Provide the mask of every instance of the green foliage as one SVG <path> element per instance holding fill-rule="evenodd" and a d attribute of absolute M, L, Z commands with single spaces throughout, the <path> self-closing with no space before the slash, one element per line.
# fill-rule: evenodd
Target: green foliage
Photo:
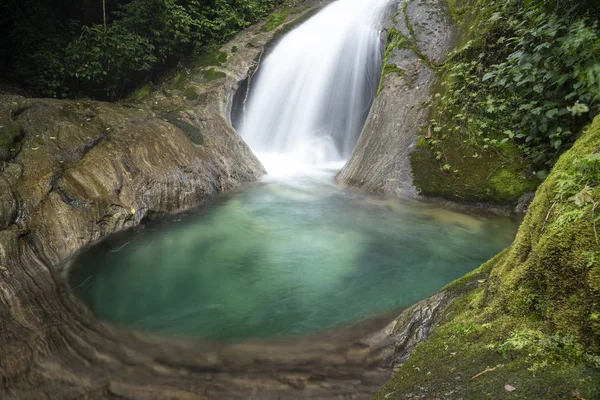
<path fill-rule="evenodd" d="M 442 83 L 436 99 L 436 113 L 432 122 L 439 133 L 466 135 L 469 143 L 486 151 L 494 151 L 509 140 L 516 143 L 524 156 L 532 162 L 539 177 L 543 178 L 562 152 L 571 146 L 577 132 L 600 112 L 600 28 L 596 20 L 599 12 L 593 2 L 566 1 L 562 2 L 517 1 L 497 2 L 489 0 L 450 2 L 452 16 L 465 28 L 464 44 L 453 52 L 441 68 Z M 477 13 L 475 19 L 470 15 L 475 9 Z"/>
<path fill-rule="evenodd" d="M 72 97 L 84 95 L 108 99 L 117 99 L 138 85 L 181 60 L 205 53 L 210 53 L 206 60 L 199 59 L 203 65 L 220 65 L 228 55 L 215 53 L 214 49 L 231 38 L 241 29 L 263 18 L 281 4 L 286 4 L 285 14 L 299 11 L 288 7 L 296 2 L 287 0 L 107 0 L 108 24 L 104 28 L 101 3 L 86 3 L 82 6 L 75 0 L 9 0 L 0 6 L 0 46 L 3 56 L 0 60 L 0 72 L 43 95 L 54 97 Z"/>
<path fill-rule="evenodd" d="M 157 59 L 152 53 L 154 47 L 144 38 L 125 29 L 122 24 L 113 24 L 106 33 L 101 25 L 83 26 L 81 35 L 70 43 L 66 50 L 65 66 L 68 72 L 67 76 L 76 82 L 77 87 L 83 87 L 91 93 L 104 93 L 113 98 L 120 97 L 124 87 L 136 74 L 150 71 Z"/>
<path fill-rule="evenodd" d="M 600 42 L 598 24 L 585 18 L 572 22 L 561 20 L 556 15 L 549 15 L 532 10 L 526 13 L 525 18 L 532 20 L 533 27 L 517 29 L 517 36 L 508 42 L 514 51 L 508 56 L 505 62 L 492 66 L 491 71 L 485 74 L 482 80 L 491 82 L 492 86 L 505 92 L 513 112 L 510 117 L 514 132 L 508 132 L 509 138 L 515 136 L 523 139 L 525 144 L 524 148 L 534 157 L 534 161 L 552 164 L 560 153 L 573 143 L 572 135 L 600 111 Z"/>

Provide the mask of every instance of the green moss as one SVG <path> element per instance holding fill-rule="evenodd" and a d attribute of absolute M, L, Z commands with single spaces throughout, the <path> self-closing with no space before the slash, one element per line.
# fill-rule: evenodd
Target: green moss
<path fill-rule="evenodd" d="M 477 308 L 472 308 L 473 300 L 482 290 L 475 290 L 458 299 L 448 312 L 452 316 L 443 321 L 434 334 L 419 347 L 388 384 L 376 394 L 376 399 L 480 399 L 484 398 L 495 399 L 517 398 L 522 399 L 567 399 L 577 392 L 587 399 L 599 398 L 600 388 L 595 384 L 600 377 L 600 371 L 587 365 L 581 352 L 574 346 L 561 353 L 552 347 L 552 335 L 547 335 L 534 323 L 525 320 L 500 316 L 496 317 L 480 316 Z M 516 388 L 515 393 L 508 392 L 503 387 L 508 384 Z M 472 378 L 485 371 L 489 371 L 476 378 Z M 508 344 L 517 345 L 512 348 Z"/>
<path fill-rule="evenodd" d="M 433 68 L 433 64 L 426 54 L 421 51 L 418 46 L 414 38 L 410 38 L 406 36 L 401 32 L 393 27 L 388 29 L 388 40 L 385 51 L 384 55 L 384 59 L 387 63 L 387 61 L 391 55 L 395 50 L 404 49 L 412 51 L 426 66 Z"/>
<path fill-rule="evenodd" d="M 511 203 L 517 200 L 525 193 L 535 190 L 538 182 L 532 180 L 526 181 L 521 173 L 520 169 L 503 168 L 492 175 L 490 181 L 494 195 L 496 198 L 506 202 Z"/>
<path fill-rule="evenodd" d="M 399 68 L 396 64 L 390 63 L 386 63 L 383 68 L 382 71 L 378 88 L 377 95 L 379 95 L 383 87 L 383 81 L 385 76 L 391 73 L 395 73 L 399 75 L 400 76 L 406 76 L 406 75 L 405 71 Z"/>
<path fill-rule="evenodd" d="M 425 137 L 425 135 L 420 135 L 420 136 L 416 144 L 416 148 L 419 149 L 424 150 L 428 150 L 430 147 L 429 142 Z"/>
<path fill-rule="evenodd" d="M 214 50 L 214 51 L 203 54 L 199 56 L 193 63 L 195 67 L 214 66 L 221 66 L 226 62 L 228 57 L 227 53 L 223 52 L 219 50 Z"/>
<path fill-rule="evenodd" d="M 162 114 L 162 118 L 166 120 L 170 123 L 178 128 L 193 142 L 200 145 L 204 145 L 205 141 L 203 136 L 200 130 L 195 126 L 190 123 L 183 117 L 185 115 L 180 111 L 175 111 L 171 112 Z"/>
<path fill-rule="evenodd" d="M 387 41 L 383 61 L 383 66 L 378 88 L 377 95 L 379 95 L 381 91 L 384 78 L 388 73 L 397 73 L 405 77 L 405 72 L 399 68 L 396 64 L 389 62 L 391 56 L 398 50 L 410 50 L 428 66 L 433 67 L 432 63 L 426 55 L 421 52 L 414 38 L 414 34 L 406 13 L 406 8 L 409 3 L 404 3 L 404 14 L 407 26 L 413 38 L 410 38 L 406 36 L 401 32 L 393 27 L 393 26 L 388 29 Z"/>
<path fill-rule="evenodd" d="M 172 90 L 183 90 L 185 87 L 188 80 L 187 74 L 183 71 L 178 73 L 177 74 L 168 87 Z"/>
<path fill-rule="evenodd" d="M 208 81 L 216 80 L 217 79 L 226 77 L 226 75 L 224 72 L 218 71 L 213 68 L 209 68 L 211 69 L 206 69 L 202 71 L 202 74 L 204 78 Z"/>
<path fill-rule="evenodd" d="M 130 95 L 129 100 L 138 103 L 140 103 L 149 98 L 151 94 L 151 84 L 148 83 L 143 85 Z"/>
<path fill-rule="evenodd" d="M 484 90 L 478 91 L 482 79 L 475 71 L 483 67 L 483 58 L 503 50 L 496 46 L 497 38 L 489 37 L 491 15 L 504 3 L 467 0 L 448 0 L 448 11 L 457 23 L 458 33 L 454 39 L 458 41 L 457 51 L 452 52 L 444 64 L 437 66 L 438 79 L 430 93 L 434 94 L 430 114 L 433 136 L 428 150 L 422 143 L 411 156 L 415 185 L 426 195 L 465 202 L 482 202 L 513 206 L 520 196 L 537 188 L 541 179 L 534 175 L 533 161 L 518 146 L 523 144 L 509 139 L 503 132 L 512 128 L 501 118 L 504 114 L 495 112 L 507 105 L 495 102 L 493 96 L 488 96 Z M 490 105 L 481 106 L 489 99 Z"/>
<path fill-rule="evenodd" d="M 0 127 L 0 161 L 5 161 L 9 159 L 18 152 L 20 146 L 19 142 L 22 137 L 23 133 L 22 129 L 20 125 L 15 123 L 13 123 L 6 126 Z"/>
<path fill-rule="evenodd" d="M 596 118 L 593 125 L 588 128 L 572 149 L 562 156 L 547 179 L 539 189 L 517 237 L 516 242 L 504 262 L 499 264 L 493 275 L 497 306 L 516 314 L 528 313 L 547 322 L 552 328 L 574 336 L 593 346 L 600 347 L 600 332 L 589 316 L 600 313 L 600 296 L 595 279 L 594 268 L 600 253 L 593 222 L 593 204 L 600 201 L 600 190 L 593 190 L 588 205 L 577 206 L 571 198 L 561 199 L 557 196 L 564 173 L 580 158 L 600 150 L 600 118 Z M 564 218 L 579 210 L 584 211 L 579 218 Z"/>
<path fill-rule="evenodd" d="M 271 14 L 262 29 L 264 31 L 268 32 L 272 31 L 276 29 L 283 24 L 289 15 L 297 14 L 301 13 L 311 7 L 306 5 L 305 7 L 301 7 L 295 8 L 291 7 L 285 8 L 279 12 Z"/>
<path fill-rule="evenodd" d="M 414 353 L 377 395 L 376 399 L 421 399 L 425 398 L 502 399 L 516 397 L 522 399 L 571 399 L 576 392 L 586 399 L 600 398 L 600 356 L 600 293 L 598 286 L 600 251 L 595 236 L 591 212 L 574 219 L 565 219 L 563 215 L 578 207 L 571 198 L 562 200 L 559 195 L 564 175 L 582 158 L 600 151 L 600 117 L 598 117 L 571 149 L 562 156 L 545 182 L 538 188 L 536 196 L 512 246 L 476 270 L 444 288 L 458 296 L 445 312 L 431 336 L 417 347 Z M 591 202 L 581 209 L 600 202 L 600 190 L 592 192 Z M 517 389 L 509 393 L 503 387 L 508 384 Z"/>
<path fill-rule="evenodd" d="M 526 176 L 525 171 L 529 165 L 522 159 L 511 143 L 507 143 L 493 151 L 487 151 L 478 146 L 471 145 L 466 141 L 461 140 L 460 136 L 452 134 L 447 134 L 444 139 L 440 138 L 445 132 L 434 133 L 432 140 L 428 140 L 420 137 L 416 150 L 412 152 L 410 156 L 413 173 L 414 184 L 422 194 L 433 197 L 439 197 L 461 202 L 487 202 L 502 205 L 506 204 L 513 205 L 526 192 L 534 191 L 539 184 L 538 180 L 531 176 Z M 444 169 L 443 165 L 449 165 L 450 169 Z"/>
<path fill-rule="evenodd" d="M 199 97 L 197 93 L 196 88 L 192 86 L 190 86 L 185 90 L 184 95 L 187 99 L 193 101 L 198 99 Z"/>
<path fill-rule="evenodd" d="M 269 32 L 274 30 L 282 24 L 285 20 L 287 16 L 286 14 L 282 13 L 273 13 L 275 14 L 271 14 L 265 25 L 263 27 L 263 31 L 265 31 Z"/>
<path fill-rule="evenodd" d="M 410 1 L 405 1 L 403 4 L 403 11 L 405 24 L 411 36 L 412 40 L 416 42 L 416 35 L 413 27 L 407 12 L 408 7 L 413 0 L 408 0 Z"/>

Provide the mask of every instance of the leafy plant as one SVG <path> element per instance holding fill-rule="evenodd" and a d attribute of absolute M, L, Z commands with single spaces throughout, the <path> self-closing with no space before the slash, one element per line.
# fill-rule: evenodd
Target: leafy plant
<path fill-rule="evenodd" d="M 435 97 L 435 110 L 432 121 L 438 145 L 433 147 L 433 152 L 439 152 L 447 135 L 459 136 L 464 143 L 477 149 L 477 155 L 487 151 L 502 153 L 503 144 L 513 141 L 533 166 L 537 176 L 543 179 L 560 154 L 571 146 L 577 133 L 600 112 L 600 28 L 597 21 L 600 11 L 593 1 L 577 1 L 545 2 L 533 0 L 497 2 L 490 0 L 462 1 L 463 6 L 451 5 L 454 18 L 468 26 L 467 37 L 463 45 L 453 52 L 440 68 L 440 86 Z M 476 21 L 466 18 L 476 11 Z"/>
<path fill-rule="evenodd" d="M 103 92 L 112 98 L 120 97 L 125 85 L 139 73 L 150 71 L 157 59 L 152 52 L 154 48 L 147 40 L 136 34 L 127 31 L 122 24 L 113 24 L 106 33 L 102 25 L 84 26 L 82 30 L 82 35 L 71 43 L 67 49 L 65 62 L 69 76 L 76 82 L 78 89 L 82 89 L 88 92 Z"/>
<path fill-rule="evenodd" d="M 294 0 L 105 0 L 106 14 L 100 2 L 86 2 L 82 4 L 76 0 L 9 0 L 0 4 L 0 72 L 42 95 L 56 97 L 73 97 L 84 95 L 107 99 L 117 99 L 143 82 L 181 61 L 206 52 L 212 52 L 240 30 L 264 17 L 280 5 L 284 4 L 289 7 L 296 4 Z M 285 13 L 294 13 L 295 9 L 286 8 Z"/>

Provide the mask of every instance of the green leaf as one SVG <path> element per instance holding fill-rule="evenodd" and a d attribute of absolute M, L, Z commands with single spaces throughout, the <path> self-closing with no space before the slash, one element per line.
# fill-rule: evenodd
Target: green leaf
<path fill-rule="evenodd" d="M 484 82 L 490 79 L 495 77 L 496 75 L 496 73 L 494 72 L 488 72 L 483 76 L 482 81 Z"/>

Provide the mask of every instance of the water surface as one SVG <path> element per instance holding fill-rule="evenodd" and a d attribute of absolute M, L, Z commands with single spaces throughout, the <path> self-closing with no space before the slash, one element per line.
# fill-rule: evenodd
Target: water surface
<path fill-rule="evenodd" d="M 100 318 L 140 329 L 209 339 L 236 340 L 308 333 L 355 322 L 377 314 L 409 306 L 430 295 L 446 284 L 472 270 L 510 244 L 516 232 L 516 220 L 489 214 L 477 214 L 446 205 L 408 200 L 386 200 L 333 184 L 333 169 L 315 169 L 314 174 L 287 179 L 265 180 L 221 197 L 199 210 L 172 217 L 112 236 L 76 257 L 70 277 L 72 287 Z"/>

